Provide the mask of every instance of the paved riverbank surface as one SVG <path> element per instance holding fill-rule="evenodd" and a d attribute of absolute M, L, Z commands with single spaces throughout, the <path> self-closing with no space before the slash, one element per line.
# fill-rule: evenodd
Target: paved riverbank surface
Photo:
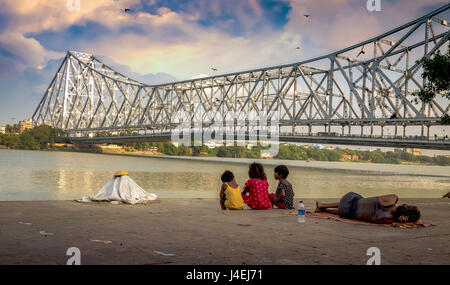
<path fill-rule="evenodd" d="M 377 246 L 381 251 L 381 264 L 450 264 L 450 199 L 402 199 L 399 203 L 411 203 L 420 207 L 425 223 L 436 223 L 435 227 L 407 229 L 368 225 L 357 225 L 308 217 L 305 224 L 298 224 L 296 216 L 286 215 L 287 210 L 274 209 L 267 211 L 244 210 L 240 211 L 220 211 L 217 199 L 162 199 L 146 205 L 116 205 L 109 203 L 81 203 L 65 201 L 0 202 L 0 264 L 65 264 L 69 258 L 66 254 L 68 247 L 80 248 L 82 264 L 289 264 L 365 264 L 369 258 L 366 254 L 368 247 Z M 305 200 L 307 210 L 314 210 L 314 200 Z"/>

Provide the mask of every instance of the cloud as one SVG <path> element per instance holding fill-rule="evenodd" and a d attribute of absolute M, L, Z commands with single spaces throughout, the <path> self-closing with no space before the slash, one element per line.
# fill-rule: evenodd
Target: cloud
<path fill-rule="evenodd" d="M 27 119 L 31 117 L 48 87 L 53 77 L 56 73 L 64 58 L 49 60 L 45 66 L 40 68 L 26 67 L 21 74 L 10 78 L 0 77 L 0 101 L 5 103 L 0 104 L 0 126 L 9 123 L 13 123 L 11 118 L 16 118 L 15 123 L 19 120 Z M 97 57 L 106 64 L 118 71 L 131 77 L 136 80 L 152 85 L 166 83 L 176 81 L 176 78 L 171 75 L 166 73 L 146 74 L 141 74 L 133 72 L 128 66 L 119 64 L 108 58 L 103 56 Z M 5 62 L 0 54 L 0 62 Z"/>
<path fill-rule="evenodd" d="M 97 56 L 97 58 L 115 70 L 133 79 L 149 85 L 156 85 L 160 84 L 173 82 L 177 81 L 177 78 L 168 73 L 160 72 L 154 74 L 152 73 L 142 74 L 135 72 L 133 72 L 129 66 L 121 64 L 115 62 L 111 59 L 105 56 Z"/>
<path fill-rule="evenodd" d="M 13 69 L 10 71 L 11 65 L 1 64 L 0 67 L 0 74 L 10 74 L 7 72 L 22 71 L 29 66 L 37 67 L 46 64 L 51 59 L 62 55 L 59 53 L 45 50 L 41 44 L 37 41 L 35 39 L 25 38 L 22 34 L 10 32 L 5 32 L 0 34 L 0 47 L 9 54 L 9 57 L 14 59 Z"/>
<path fill-rule="evenodd" d="M 220 71 L 242 70 L 303 60 L 343 48 L 374 36 L 404 23 L 423 13 L 424 7 L 441 5 L 447 1 L 434 0 L 414 1 L 401 0 L 395 1 L 383 1 L 382 12 L 369 13 L 366 9 L 366 1 L 356 0 L 328 0 L 325 6 L 322 1 L 305 0 L 267 1 L 240 1 L 236 0 L 220 1 L 195 0 L 186 2 L 174 0 L 168 1 L 108 0 L 82 1 L 81 11 L 69 12 L 64 1 L 24 0 L 4 0 L 0 5 L 8 28 L 0 31 L 0 48 L 14 55 L 16 67 L 1 72 L 23 71 L 25 66 L 37 67 L 42 66 L 49 60 L 61 57 L 63 51 L 76 49 L 108 56 L 116 62 L 130 66 L 133 71 L 143 74 L 162 72 L 172 74 L 178 78 L 188 78 L 195 74 L 203 73 L 213 65 L 220 65 Z M 54 33 L 52 43 L 45 40 L 37 41 L 42 33 Z M 98 26 L 98 34 L 76 33 L 90 29 Z M 276 26 L 271 21 L 275 18 L 285 19 L 282 26 Z M 130 14 L 122 10 L 129 6 L 134 12 Z M 305 19 L 304 14 L 312 14 L 311 18 Z M 294 49 L 301 44 L 301 51 Z M 74 26 L 78 27 L 76 31 L 71 30 Z"/>
<path fill-rule="evenodd" d="M 284 31 L 292 34 L 301 33 L 304 41 L 310 45 L 307 50 L 310 58 L 330 52 L 339 50 L 351 45 L 367 40 L 411 21 L 441 6 L 449 1 L 441 0 L 430 0 L 416 1 L 400 0 L 394 1 L 386 0 L 382 0 L 382 12 L 371 12 L 367 11 L 365 0 L 327 0 L 325 6 L 323 1 L 299 0 L 289 0 L 291 8 L 288 14 L 289 21 Z M 310 14 L 311 18 L 305 19 L 304 14 Z"/>
<path fill-rule="evenodd" d="M 370 38 L 403 24 L 448 2 L 437 0 L 410 1 L 406 0 L 382 0 L 382 12 L 368 13 L 365 0 L 331 0 L 323 1 L 311 0 L 259 1 L 255 0 L 243 1 L 237 0 L 219 1 L 197 0 L 188 1 L 174 0 L 163 1 L 155 0 L 119 0 L 82 0 L 81 11 L 71 12 L 67 10 L 65 0 L 52 1 L 38 0 L 1 0 L 0 5 L 0 73 L 4 81 L 0 83 L 1 96 L 5 95 L 5 78 L 19 76 L 21 80 L 12 82 L 26 86 L 29 81 L 40 90 L 50 79 L 44 75 L 51 63 L 63 57 L 66 50 L 77 50 L 101 56 L 113 63 L 114 68 L 129 76 L 150 84 L 156 84 L 178 80 L 191 79 L 194 75 L 211 73 L 211 67 L 219 68 L 217 74 L 297 62 L 338 50 Z M 44 65 L 39 77 L 39 83 L 30 78 L 30 69 L 37 73 Z M 132 8 L 133 13 L 124 13 L 123 8 Z M 308 20 L 303 14 L 312 14 Z"/>

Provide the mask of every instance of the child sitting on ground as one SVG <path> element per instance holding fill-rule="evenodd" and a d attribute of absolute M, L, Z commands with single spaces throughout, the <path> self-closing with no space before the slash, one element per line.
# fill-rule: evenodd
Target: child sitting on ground
<path fill-rule="evenodd" d="M 288 168 L 284 165 L 278 165 L 274 170 L 274 179 L 279 180 L 275 195 L 274 193 L 269 194 L 269 198 L 272 204 L 277 206 L 278 208 L 285 209 L 293 209 L 293 200 L 294 194 L 291 183 L 289 183 L 286 179 L 289 173 Z"/>
<path fill-rule="evenodd" d="M 236 182 L 234 176 L 232 172 L 227 170 L 222 174 L 221 179 L 223 183 L 221 187 L 220 196 L 220 203 L 222 210 L 230 209 L 231 210 L 243 210 L 244 202 L 241 194 L 240 187 Z"/>
<path fill-rule="evenodd" d="M 259 163 L 253 163 L 249 166 L 249 170 L 248 174 L 250 179 L 246 182 L 244 190 L 242 194 L 244 201 L 249 207 L 253 209 L 264 210 L 272 209 L 272 205 L 269 199 L 268 194 L 268 190 L 269 184 L 268 184 L 266 175 L 264 171 L 263 165 Z"/>

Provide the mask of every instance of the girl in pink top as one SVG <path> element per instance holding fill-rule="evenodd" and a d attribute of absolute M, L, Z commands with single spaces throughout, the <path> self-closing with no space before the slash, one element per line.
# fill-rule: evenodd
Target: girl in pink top
<path fill-rule="evenodd" d="M 269 184 L 268 184 L 266 175 L 264 171 L 263 165 L 258 163 L 252 163 L 249 168 L 249 172 L 248 173 L 250 178 L 245 184 L 244 190 L 242 194 L 244 201 L 247 205 L 253 209 L 257 209 L 262 210 L 267 209 L 271 209 L 272 205 L 270 200 L 268 190 Z M 246 194 L 249 193 L 249 195 Z"/>

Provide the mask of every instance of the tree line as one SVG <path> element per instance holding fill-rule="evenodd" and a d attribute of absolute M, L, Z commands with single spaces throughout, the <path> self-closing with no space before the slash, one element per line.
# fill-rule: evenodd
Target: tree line
<path fill-rule="evenodd" d="M 39 150 L 41 150 L 53 148 L 54 143 L 58 142 L 60 136 L 66 136 L 66 133 L 60 129 L 45 125 L 40 125 L 42 126 L 37 126 L 31 129 L 26 130 L 21 134 L 17 134 L 19 130 L 15 131 L 11 131 L 11 128 L 5 128 L 6 134 L 0 134 L 0 144 L 11 149 Z"/>
<path fill-rule="evenodd" d="M 349 160 L 362 162 L 383 163 L 398 164 L 407 162 L 424 164 L 450 166 L 450 158 L 445 156 L 437 156 L 433 157 L 418 155 L 417 156 L 406 152 L 395 152 L 365 151 L 346 149 L 318 149 L 295 145 L 288 145 L 280 144 L 277 155 L 272 158 L 291 160 L 334 161 L 345 161 Z M 210 149 L 207 145 L 197 146 L 177 146 L 169 142 L 136 142 L 134 143 L 126 143 L 123 147 L 127 152 L 157 150 L 160 153 L 168 155 L 191 156 L 225 157 L 232 158 L 251 158 L 256 159 L 261 157 L 261 153 L 266 149 L 260 145 L 250 147 L 240 146 L 221 146 Z M 68 135 L 63 130 L 45 125 L 41 125 L 25 131 L 21 134 L 0 134 L 0 144 L 11 149 L 42 150 L 52 149 L 55 143 L 59 142 L 60 138 Z"/>
<path fill-rule="evenodd" d="M 450 158 L 443 156 L 430 157 L 430 156 L 416 155 L 406 152 L 397 152 L 365 151 L 346 149 L 318 149 L 295 145 L 279 145 L 278 153 L 274 158 L 278 159 L 295 160 L 330 161 L 347 161 L 346 156 L 350 156 L 352 161 L 379 163 L 399 164 L 404 162 L 446 166 L 450 166 Z M 126 151 L 131 152 L 137 150 L 141 151 L 156 150 L 161 153 L 168 155 L 191 156 L 226 157 L 231 158 L 261 158 L 261 152 L 265 149 L 259 145 L 248 148 L 243 146 L 221 146 L 209 149 L 206 145 L 189 147 L 185 146 L 176 146 L 169 142 L 156 142 L 152 143 L 144 142 L 137 142 L 135 143 L 128 143 L 124 145 Z"/>

